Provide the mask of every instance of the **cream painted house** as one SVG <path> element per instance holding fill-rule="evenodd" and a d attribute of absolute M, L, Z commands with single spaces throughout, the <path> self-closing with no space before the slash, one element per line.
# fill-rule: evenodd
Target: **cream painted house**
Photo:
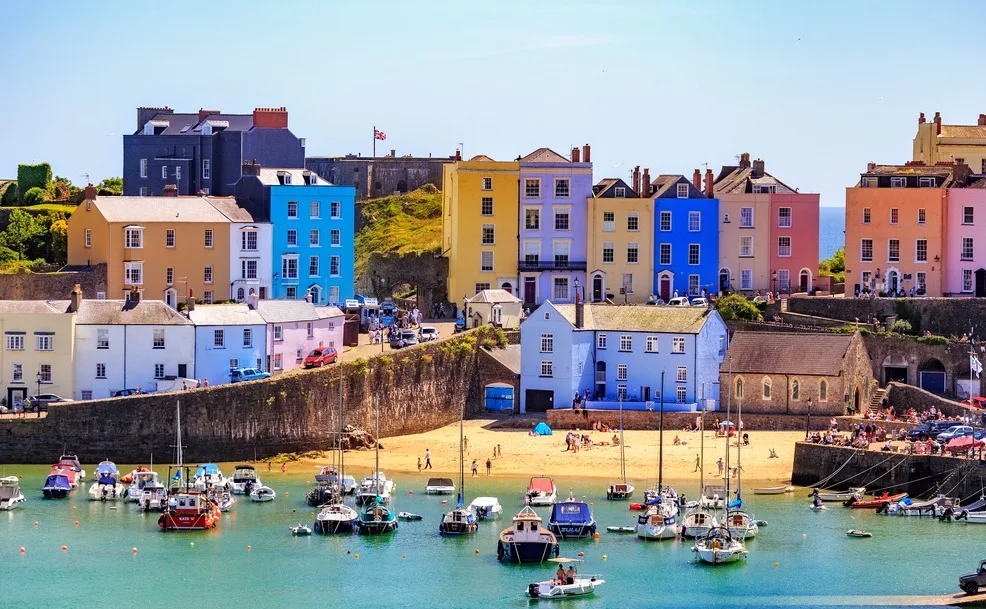
<path fill-rule="evenodd" d="M 74 369 L 73 365 L 76 319 L 76 315 L 69 307 L 63 306 L 65 302 L 1 300 L 0 305 L 0 331 L 3 335 L 3 344 L 0 353 L 0 384 L 3 388 L 2 398 L 8 406 L 22 402 L 31 395 L 52 393 L 67 398 L 73 398 Z"/>
<path fill-rule="evenodd" d="M 975 173 L 986 173 L 986 114 L 980 114 L 976 125 L 953 125 L 943 124 L 940 113 L 936 112 L 931 122 L 927 121 L 923 112 L 918 118 L 918 129 L 913 141 L 913 161 L 923 161 L 926 165 L 933 166 L 940 162 L 951 162 L 968 165 Z"/>
<path fill-rule="evenodd" d="M 587 237 L 588 283 L 584 291 L 586 301 L 601 302 L 610 298 L 619 303 L 645 303 L 654 292 L 653 283 L 654 200 L 650 197 L 641 197 L 623 179 L 610 178 L 602 180 L 593 187 L 593 196 L 587 199 Z M 645 170 L 645 180 L 649 186 L 649 171 Z"/>
<path fill-rule="evenodd" d="M 501 289 L 491 289 L 481 291 L 466 301 L 465 314 L 467 318 L 466 326 L 472 328 L 491 323 L 505 329 L 519 329 L 522 312 L 522 301 L 511 293 Z"/>

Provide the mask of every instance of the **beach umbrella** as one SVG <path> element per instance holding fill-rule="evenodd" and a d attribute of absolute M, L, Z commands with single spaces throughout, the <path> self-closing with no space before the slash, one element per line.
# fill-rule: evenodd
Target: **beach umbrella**
<path fill-rule="evenodd" d="M 976 449 L 982 447 L 986 444 L 983 440 L 977 440 L 970 436 L 965 436 L 951 439 L 946 445 L 945 450 L 952 452 L 966 451 L 970 448 Z"/>

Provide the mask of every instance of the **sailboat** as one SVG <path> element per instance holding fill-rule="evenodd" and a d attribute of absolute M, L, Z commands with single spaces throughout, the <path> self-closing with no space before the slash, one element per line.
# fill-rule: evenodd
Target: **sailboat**
<path fill-rule="evenodd" d="M 719 524 L 710 529 L 708 533 L 697 541 L 692 550 L 698 554 L 701 561 L 715 566 L 736 561 L 747 556 L 747 551 L 743 542 L 734 538 L 725 524 Z M 726 439 L 725 472 L 724 478 L 724 501 L 728 501 L 729 493 L 729 434 L 727 430 Z M 727 396 L 727 422 L 730 414 L 730 407 L 731 389 Z M 731 375 L 731 360 L 728 378 L 728 387 L 732 388 Z"/>
<path fill-rule="evenodd" d="M 755 519 L 742 509 L 742 498 L 741 494 L 742 478 L 742 461 L 741 457 L 742 441 L 740 432 L 737 432 L 737 490 L 736 499 L 727 505 L 726 522 L 731 536 L 736 539 L 743 540 L 756 537 L 759 529 Z M 742 399 L 738 405 L 738 420 L 742 422 Z M 727 451 L 729 434 L 727 429 Z"/>
<path fill-rule="evenodd" d="M 158 524 L 162 531 L 184 531 L 205 530 L 218 526 L 221 513 L 219 506 L 208 496 L 197 491 L 189 491 L 189 468 L 184 465 L 181 441 L 180 402 L 176 404 L 176 453 L 178 465 L 174 468 L 169 468 L 169 483 L 173 485 L 173 494 L 167 499 L 167 504 L 158 520 Z M 186 487 L 181 489 L 180 484 L 183 479 Z M 145 494 L 149 491 L 145 484 Z M 172 469 L 176 470 L 175 474 L 170 473 Z"/>
<path fill-rule="evenodd" d="M 460 474 L 456 508 L 444 514 L 439 527 L 439 534 L 444 535 L 461 535 L 475 532 L 478 527 L 475 514 L 469 509 L 464 506 L 464 432 L 463 428 L 464 406 L 464 401 L 460 410 Z"/>
<path fill-rule="evenodd" d="M 621 454 L 621 472 L 622 482 L 615 483 L 609 486 L 607 490 L 606 496 L 608 500 L 626 500 L 630 498 L 634 491 L 634 487 L 628 483 L 626 472 L 624 430 L 622 401 L 622 394 L 619 401 L 620 442 Z"/>
<path fill-rule="evenodd" d="M 373 500 L 365 504 L 359 515 L 358 528 L 358 533 L 374 535 L 390 533 L 397 530 L 398 526 L 396 515 L 391 506 L 381 494 L 382 474 L 379 469 L 379 398 L 376 398 L 376 428 L 374 437 L 376 458 L 374 479 L 376 494 Z"/>
<path fill-rule="evenodd" d="M 659 461 L 658 484 L 656 490 L 649 490 L 645 492 L 647 510 L 638 518 L 637 529 L 638 538 L 653 540 L 673 539 L 678 535 L 677 525 L 679 513 L 677 502 L 677 495 L 674 490 L 663 485 L 663 418 L 664 372 L 662 371 L 661 379 L 662 381 L 659 441 Z"/>
<path fill-rule="evenodd" d="M 684 517 L 682 525 L 682 535 L 687 538 L 704 538 L 717 523 L 714 513 L 703 506 L 700 500 L 697 506 L 690 510 Z M 705 414 L 704 383 L 703 386 L 703 408 L 700 429 L 700 460 L 699 464 L 700 478 L 699 488 L 704 490 L 704 428 Z"/>
<path fill-rule="evenodd" d="M 330 493 L 331 499 L 327 503 L 320 506 L 320 510 L 316 516 L 313 529 L 316 533 L 329 534 L 352 533 L 359 519 L 359 515 L 355 509 L 345 504 L 344 499 L 345 494 L 344 479 L 344 453 L 345 447 L 344 440 L 345 410 L 344 412 L 342 367 L 339 366 L 339 403 L 340 415 L 339 440 L 339 471 L 335 472 L 334 485 L 328 485 L 321 491 Z"/>

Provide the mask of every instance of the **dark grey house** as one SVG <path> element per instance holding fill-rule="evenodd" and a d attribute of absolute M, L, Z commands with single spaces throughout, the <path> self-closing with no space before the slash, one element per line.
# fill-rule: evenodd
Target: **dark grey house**
<path fill-rule="evenodd" d="M 134 134 L 124 136 L 123 194 L 129 196 L 161 196 L 166 184 L 177 184 L 179 195 L 194 195 L 201 190 L 206 194 L 223 196 L 232 194 L 234 185 L 239 178 L 243 162 L 255 160 L 265 167 L 302 167 L 305 161 L 305 141 L 288 130 L 288 111 L 284 108 L 256 108 L 252 114 L 225 114 L 217 110 L 200 110 L 196 113 L 175 113 L 170 107 L 156 108 L 139 107 L 137 111 L 137 129 Z"/>

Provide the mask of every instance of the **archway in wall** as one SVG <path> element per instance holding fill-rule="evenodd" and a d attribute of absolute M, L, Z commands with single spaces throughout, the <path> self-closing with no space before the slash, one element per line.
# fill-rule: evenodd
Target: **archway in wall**
<path fill-rule="evenodd" d="M 408 189 L 407 185 L 407 181 L 401 180 L 397 183 L 397 191 L 402 194 L 406 193 Z"/>
<path fill-rule="evenodd" d="M 803 268 L 799 274 L 799 291 L 805 293 L 812 291 L 812 274 L 809 269 Z"/>
<path fill-rule="evenodd" d="M 511 283 L 509 282 L 505 282 L 499 287 L 502 289 L 507 292 L 511 294 L 513 294 L 513 287 Z"/>
<path fill-rule="evenodd" d="M 725 293 L 731 291 L 731 274 L 729 269 L 724 267 L 719 270 L 719 291 Z"/>
<path fill-rule="evenodd" d="M 909 384 L 908 363 L 905 357 L 900 355 L 891 355 L 886 357 L 882 363 L 883 377 L 884 385 L 894 382 Z"/>

